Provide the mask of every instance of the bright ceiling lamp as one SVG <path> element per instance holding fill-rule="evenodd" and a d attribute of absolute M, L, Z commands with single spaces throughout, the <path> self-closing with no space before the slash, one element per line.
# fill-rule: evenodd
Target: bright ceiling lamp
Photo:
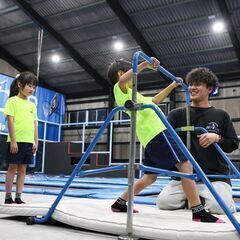
<path fill-rule="evenodd" d="M 57 63 L 60 61 L 60 56 L 57 54 L 53 54 L 51 57 L 52 62 Z"/>
<path fill-rule="evenodd" d="M 113 46 L 116 51 L 121 51 L 122 50 L 124 46 L 123 42 L 119 41 L 116 41 Z"/>
<path fill-rule="evenodd" d="M 220 33 L 224 31 L 225 29 L 225 25 L 223 21 L 217 20 L 219 21 L 215 21 L 212 26 L 212 28 L 213 32 L 218 33 Z"/>

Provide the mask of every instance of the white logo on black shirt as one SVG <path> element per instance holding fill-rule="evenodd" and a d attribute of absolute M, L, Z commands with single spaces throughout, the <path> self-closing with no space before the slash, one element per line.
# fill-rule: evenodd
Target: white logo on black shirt
<path fill-rule="evenodd" d="M 207 124 L 209 125 L 206 126 L 206 130 L 210 132 L 217 133 L 219 133 L 219 128 L 217 123 L 215 122 L 211 122 Z"/>

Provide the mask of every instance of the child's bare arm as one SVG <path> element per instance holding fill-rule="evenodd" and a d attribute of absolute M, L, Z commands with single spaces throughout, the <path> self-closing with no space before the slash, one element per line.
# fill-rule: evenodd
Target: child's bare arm
<path fill-rule="evenodd" d="M 9 115 L 7 115 L 8 129 L 10 140 L 11 141 L 10 144 L 10 153 L 14 154 L 18 152 L 18 146 L 17 144 L 15 135 L 14 130 L 14 117 Z"/>
<path fill-rule="evenodd" d="M 175 82 L 175 81 L 170 84 L 170 85 L 165 88 L 160 92 L 153 97 L 152 99 L 153 103 L 158 104 L 162 102 L 172 91 L 174 89 L 183 83 L 183 81 L 180 77 L 179 79 L 178 77 L 179 83 Z"/>
<path fill-rule="evenodd" d="M 131 69 L 124 73 L 123 71 L 121 76 L 121 70 L 120 73 L 119 80 L 118 82 L 119 86 L 124 93 L 126 93 L 126 85 L 132 80 L 132 76 L 133 70 L 131 67 Z M 153 57 L 150 58 L 153 60 L 153 64 L 150 64 L 146 61 L 143 62 L 138 65 L 138 71 L 139 73 L 143 70 L 147 68 L 155 68 L 159 66 L 160 64 L 159 60 Z"/>
<path fill-rule="evenodd" d="M 37 151 L 38 147 L 38 122 L 36 119 L 34 122 L 34 142 L 35 140 L 33 147 L 33 153 L 34 155 Z"/>

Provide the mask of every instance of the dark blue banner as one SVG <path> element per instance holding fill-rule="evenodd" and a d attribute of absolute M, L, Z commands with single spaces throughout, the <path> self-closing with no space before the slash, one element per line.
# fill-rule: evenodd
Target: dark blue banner
<path fill-rule="evenodd" d="M 37 105 L 38 119 L 40 120 L 57 123 L 63 123 L 64 119 L 65 109 L 65 96 L 54 91 L 46 89 L 42 87 L 37 87 L 35 94 L 28 99 L 33 102 Z M 1 74 L 0 75 L 0 131 L 7 133 L 7 128 L 6 119 L 3 113 L 5 105 L 9 95 L 9 89 L 12 82 L 14 78 Z M 57 141 L 58 135 L 58 127 L 54 125 L 48 124 L 47 123 L 46 139 L 48 140 Z M 44 123 L 39 122 L 39 138 L 43 139 L 44 135 Z"/>

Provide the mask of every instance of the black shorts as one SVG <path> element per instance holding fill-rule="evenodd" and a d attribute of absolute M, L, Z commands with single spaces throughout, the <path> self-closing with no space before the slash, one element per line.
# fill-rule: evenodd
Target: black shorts
<path fill-rule="evenodd" d="M 9 164 L 31 164 L 33 159 L 33 144 L 31 143 L 23 143 L 21 142 L 16 144 L 18 144 L 18 152 L 15 154 L 11 154 L 10 151 L 10 143 L 8 143 L 8 147 L 7 162 Z"/>
<path fill-rule="evenodd" d="M 147 145 L 145 149 L 145 158 L 143 162 L 144 165 L 150 167 L 158 168 L 167 170 L 171 170 L 178 162 L 187 160 L 186 159 L 186 158 L 167 130 L 163 131 L 165 132 L 162 132 L 152 139 Z M 151 174 L 154 172 L 150 172 L 146 171 L 143 173 L 147 174 Z M 166 140 L 167 138 L 168 142 Z"/>

